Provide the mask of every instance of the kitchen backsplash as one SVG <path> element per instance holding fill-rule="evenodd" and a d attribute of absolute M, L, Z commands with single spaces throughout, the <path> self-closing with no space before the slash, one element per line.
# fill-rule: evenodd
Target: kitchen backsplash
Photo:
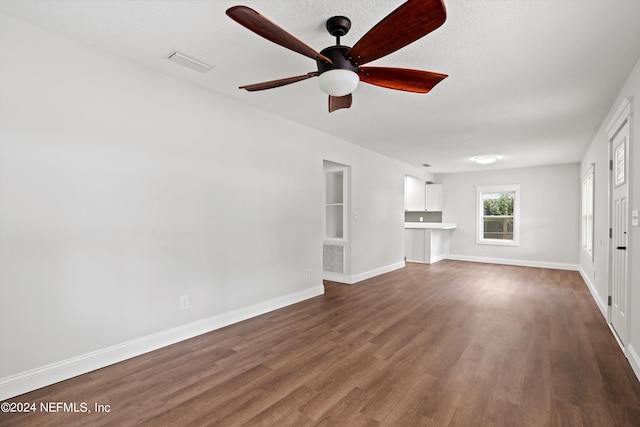
<path fill-rule="evenodd" d="M 423 218 L 422 222 L 431 222 L 442 223 L 442 212 L 405 212 L 405 222 L 421 222 L 420 220 L 421 216 Z"/>

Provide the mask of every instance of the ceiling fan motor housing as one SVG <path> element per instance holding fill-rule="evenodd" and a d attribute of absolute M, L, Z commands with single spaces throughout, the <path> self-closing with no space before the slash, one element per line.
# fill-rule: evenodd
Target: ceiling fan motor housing
<path fill-rule="evenodd" d="M 323 49 L 320 53 L 333 61 L 332 65 L 321 60 L 317 60 L 318 72 L 321 74 L 327 71 L 335 69 L 342 69 L 352 71 L 358 74 L 359 70 L 358 67 L 353 64 L 346 56 L 346 55 L 352 47 L 347 46 L 337 45 Z"/>

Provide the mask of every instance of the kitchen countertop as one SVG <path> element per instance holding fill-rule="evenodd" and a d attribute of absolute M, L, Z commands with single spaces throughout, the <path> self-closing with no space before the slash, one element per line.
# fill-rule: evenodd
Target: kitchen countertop
<path fill-rule="evenodd" d="M 457 223 L 445 223 L 423 222 L 404 222 L 404 229 L 441 229 L 445 230 L 452 229 L 457 229 Z"/>

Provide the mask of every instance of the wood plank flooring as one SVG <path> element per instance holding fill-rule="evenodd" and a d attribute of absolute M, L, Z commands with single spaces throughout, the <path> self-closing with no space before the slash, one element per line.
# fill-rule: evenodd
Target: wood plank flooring
<path fill-rule="evenodd" d="M 60 413 L 0 414 L 1 426 L 100 425 L 181 426 L 185 425 L 256 426 L 640 426 L 640 385 L 577 272 L 450 261 L 429 265 L 408 263 L 406 268 L 353 285 L 325 282 L 325 295 L 11 399 L 15 402 L 87 402 L 92 413 Z M 95 413 L 93 403 L 109 405 L 110 413 Z"/>

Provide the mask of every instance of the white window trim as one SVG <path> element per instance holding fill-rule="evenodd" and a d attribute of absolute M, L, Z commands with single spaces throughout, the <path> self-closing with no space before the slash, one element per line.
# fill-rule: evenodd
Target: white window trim
<path fill-rule="evenodd" d="M 509 185 L 476 186 L 476 231 L 476 244 L 483 245 L 516 246 L 520 246 L 520 184 L 513 184 Z M 483 233 L 484 224 L 483 223 L 484 212 L 483 193 L 507 193 L 515 193 L 514 208 L 513 240 L 495 239 L 488 239 L 484 238 Z"/>
<path fill-rule="evenodd" d="M 583 176 L 581 180 L 581 216 L 580 220 L 581 226 L 581 251 L 593 261 L 594 226 L 594 211 L 595 175 L 595 165 L 593 162 L 587 171 Z"/>

